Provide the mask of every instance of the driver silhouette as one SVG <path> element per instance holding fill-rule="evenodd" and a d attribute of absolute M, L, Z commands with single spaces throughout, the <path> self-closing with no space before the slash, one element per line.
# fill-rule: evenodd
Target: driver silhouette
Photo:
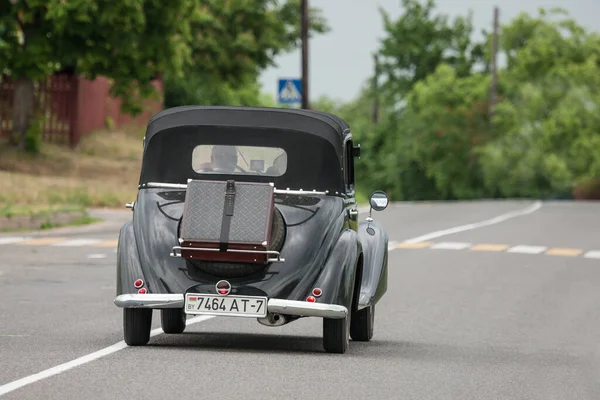
<path fill-rule="evenodd" d="M 215 172 L 231 173 L 234 172 L 237 166 L 238 157 L 237 154 L 237 148 L 234 146 L 219 145 L 215 145 L 212 150 L 211 155 L 211 160 L 212 170 Z"/>

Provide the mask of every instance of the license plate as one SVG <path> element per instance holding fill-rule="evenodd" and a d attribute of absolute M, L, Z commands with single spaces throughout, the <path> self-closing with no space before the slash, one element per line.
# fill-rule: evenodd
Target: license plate
<path fill-rule="evenodd" d="M 240 296 L 234 295 L 223 296 L 217 295 L 199 294 L 187 293 L 186 296 L 184 309 L 187 314 L 199 314 L 233 316 L 256 317 L 265 317 L 267 314 L 267 297 Z"/>

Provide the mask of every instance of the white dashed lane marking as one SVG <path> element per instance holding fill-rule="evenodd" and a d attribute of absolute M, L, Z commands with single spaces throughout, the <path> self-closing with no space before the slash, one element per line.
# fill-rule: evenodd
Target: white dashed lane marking
<path fill-rule="evenodd" d="M 72 247 L 88 246 L 97 247 L 117 247 L 118 240 L 112 240 L 93 238 L 81 238 L 55 237 L 47 237 L 43 236 L 39 237 L 20 237 L 7 236 L 3 237 L 0 237 L 0 245 L 10 245 L 27 244 L 39 246 L 49 246 Z"/>
<path fill-rule="evenodd" d="M 11 244 L 18 243 L 26 240 L 30 240 L 32 238 L 26 237 L 0 237 L 0 245 Z"/>
<path fill-rule="evenodd" d="M 514 253 L 536 254 L 540 254 L 547 250 L 547 247 L 541 246 L 518 245 L 517 245 L 507 250 L 507 252 Z"/>
<path fill-rule="evenodd" d="M 442 242 L 435 244 L 430 247 L 432 249 L 436 249 L 455 250 L 462 250 L 470 247 L 472 243 L 456 242 Z"/>
<path fill-rule="evenodd" d="M 596 250 L 591 250 L 593 251 L 588 251 L 584 256 L 585 258 L 589 258 L 600 259 L 600 251 Z"/>
<path fill-rule="evenodd" d="M 75 239 L 71 240 L 67 240 L 60 242 L 58 242 L 51 245 L 53 246 L 85 246 L 99 242 L 101 240 L 93 239 Z"/>
<path fill-rule="evenodd" d="M 87 256 L 89 257 L 87 258 L 94 259 L 99 259 L 106 258 L 106 254 L 91 254 Z"/>

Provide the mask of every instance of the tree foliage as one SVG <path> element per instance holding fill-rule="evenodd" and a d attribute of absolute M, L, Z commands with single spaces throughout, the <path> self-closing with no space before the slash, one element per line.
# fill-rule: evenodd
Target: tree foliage
<path fill-rule="evenodd" d="M 165 74 L 169 99 L 173 102 L 226 103 L 245 103 L 261 100 L 256 81 L 261 70 L 272 64 L 275 56 L 298 45 L 300 1 L 252 0 L 223 1 L 219 0 L 68 0 L 12 0 L 0 4 L 0 71 L 16 82 L 14 105 L 14 128 L 21 136 L 21 146 L 34 110 L 34 83 L 57 71 L 70 71 L 91 79 L 106 75 L 112 82 L 111 94 L 121 97 L 123 110 L 135 113 L 141 111 L 141 100 L 155 94 L 151 81 L 158 73 Z M 329 29 L 317 9 L 311 9 L 311 30 L 312 34 L 325 32 Z"/>
<path fill-rule="evenodd" d="M 242 0 L 226 2 L 219 0 L 208 0 L 203 2 L 203 18 L 196 20 L 191 27 L 195 37 L 192 43 L 192 53 L 193 63 L 186 67 L 182 76 L 166 75 L 166 103 L 167 107 L 188 104 L 217 105 L 221 104 L 240 105 L 253 105 L 260 101 L 260 89 L 257 83 L 260 73 L 268 67 L 273 66 L 275 57 L 281 53 L 293 50 L 300 45 L 300 0 L 288 0 L 284 2 L 270 0 Z M 329 27 L 318 9 L 311 8 L 309 32 L 312 35 L 329 32 Z"/>
<path fill-rule="evenodd" d="M 443 63 L 451 65 L 459 76 L 465 76 L 469 74 L 474 63 L 480 59 L 482 54 L 481 46 L 472 44 L 470 37 L 472 30 L 471 15 L 455 18 L 452 22 L 446 15 L 434 15 L 435 1 L 428 0 L 423 4 L 417 0 L 402 0 L 402 5 L 405 11 L 396 21 L 392 20 L 387 12 L 381 9 L 384 26 L 385 36 L 379 50 L 381 75 L 386 81 L 384 88 L 387 94 L 391 94 L 393 101 L 401 101 L 412 88 L 414 84 L 424 79 L 436 70 L 437 66 Z"/>
<path fill-rule="evenodd" d="M 383 60 L 384 85 L 377 93 L 366 87 L 356 101 L 338 107 L 340 114 L 348 120 L 359 138 L 365 155 L 357 174 L 364 190 L 385 189 L 395 200 L 464 199 L 487 197 L 537 197 L 568 196 L 573 192 L 590 191 L 591 185 L 600 183 L 600 35 L 588 32 L 561 10 L 541 10 L 537 16 L 522 14 L 502 26 L 499 37 L 499 59 L 506 58 L 506 64 L 501 66 L 498 79 L 498 98 L 493 119 L 489 115 L 491 37 L 487 32 L 479 42 L 471 39 L 470 14 L 450 22 L 448 17 L 434 14 L 434 1 L 420 3 L 414 0 L 403 0 L 404 14 L 393 22 L 384 12 L 383 17 L 386 34 L 378 51 Z M 382 104 L 383 118 L 376 124 L 371 123 L 369 111 L 374 95 L 378 95 Z"/>

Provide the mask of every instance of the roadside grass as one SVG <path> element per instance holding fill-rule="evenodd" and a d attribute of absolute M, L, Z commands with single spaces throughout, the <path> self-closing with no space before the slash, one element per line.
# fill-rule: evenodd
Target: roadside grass
<path fill-rule="evenodd" d="M 95 132 L 83 138 L 78 147 L 73 150 L 67 147 L 44 143 L 38 155 L 20 153 L 6 145 L 4 141 L 0 144 L 0 216 L 36 215 L 46 213 L 83 210 L 88 207 L 123 207 L 126 202 L 135 200 L 141 163 L 143 130 L 139 128 L 127 128 L 120 130 Z"/>

